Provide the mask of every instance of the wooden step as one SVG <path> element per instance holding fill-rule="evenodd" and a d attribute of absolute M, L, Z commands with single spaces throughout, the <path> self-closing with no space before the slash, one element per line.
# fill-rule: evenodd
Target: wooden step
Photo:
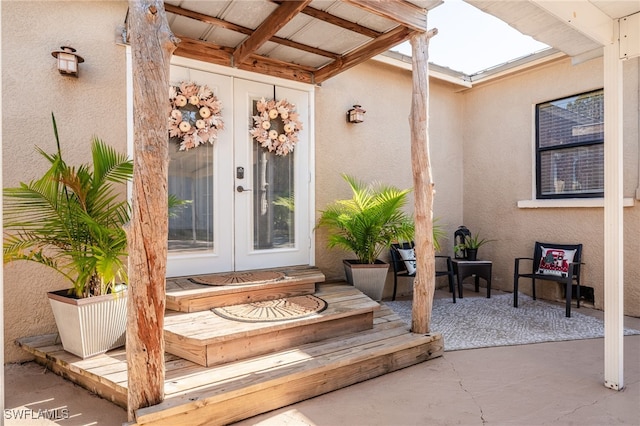
<path fill-rule="evenodd" d="M 313 294 L 315 290 L 315 284 L 324 282 L 325 278 L 318 268 L 306 266 L 279 268 L 270 270 L 285 273 L 285 278 L 277 281 L 240 285 L 210 286 L 195 283 L 188 277 L 168 278 L 166 284 L 166 309 L 183 312 L 196 312 L 205 311 L 211 308 L 241 304 L 266 300 L 270 300 L 301 295 Z"/>
<path fill-rule="evenodd" d="M 213 366 L 299 346 L 308 343 L 369 329 L 373 327 L 373 312 L 380 308 L 378 304 L 353 287 L 347 285 L 327 284 L 319 288 L 315 295 L 327 302 L 327 307 L 324 311 L 298 319 L 268 322 L 243 322 L 226 319 L 210 311 L 187 313 L 167 313 L 165 320 L 165 348 L 167 352 L 204 366 Z"/>
<path fill-rule="evenodd" d="M 137 425 L 222 425 L 244 419 L 434 358 L 442 355 L 444 342 L 440 334 L 425 335 L 413 334 L 397 315 L 383 305 L 374 315 L 374 327 L 369 330 L 308 344 L 274 353 L 215 367 L 204 367 L 168 354 L 165 358 L 165 402 L 136 411 Z M 126 408 L 127 372 L 126 354 L 122 348 L 85 360 L 63 351 L 56 334 L 19 339 L 18 344 L 34 356 L 36 361 L 68 379 Z"/>
<path fill-rule="evenodd" d="M 442 340 L 440 335 L 414 335 L 396 327 L 334 341 L 311 344 L 297 349 L 260 357 L 227 365 L 201 372 L 190 370 L 190 374 L 180 373 L 184 379 L 173 380 L 167 388 L 167 399 L 159 405 L 138 410 L 136 414 L 137 425 L 222 425 L 237 421 L 350 385 L 428 360 L 442 354 Z M 214 384 L 209 383 L 208 377 L 216 377 L 219 382 Z"/>

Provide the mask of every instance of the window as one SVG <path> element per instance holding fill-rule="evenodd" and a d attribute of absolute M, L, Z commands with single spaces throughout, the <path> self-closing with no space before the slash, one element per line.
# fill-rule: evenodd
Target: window
<path fill-rule="evenodd" d="M 604 107 L 603 90 L 595 91 L 536 105 L 536 197 L 540 199 L 590 197 L 602 197 L 604 193 Z"/>

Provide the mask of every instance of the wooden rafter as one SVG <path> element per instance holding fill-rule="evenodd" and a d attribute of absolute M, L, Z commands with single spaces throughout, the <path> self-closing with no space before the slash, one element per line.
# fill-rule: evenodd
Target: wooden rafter
<path fill-rule="evenodd" d="M 404 27 L 397 27 L 397 28 L 379 37 L 370 43 L 354 51 L 335 62 L 322 68 L 315 73 L 315 82 L 320 83 L 342 72 L 379 54 L 388 50 L 392 47 L 410 38 L 416 32 Z"/>
<path fill-rule="evenodd" d="M 401 0 L 389 1 L 391 0 L 343 0 L 353 5 L 369 12 L 397 22 L 403 26 L 410 28 L 416 31 L 423 32 L 427 32 L 427 11 L 408 2 Z"/>
<path fill-rule="evenodd" d="M 310 7 L 307 7 L 302 10 L 302 13 L 314 18 L 337 26 L 371 38 L 376 38 L 382 35 L 382 33 L 363 26 L 358 24 L 336 16 L 321 10 Z"/>
<path fill-rule="evenodd" d="M 249 35 L 254 31 L 251 29 L 208 15 L 193 11 L 169 4 L 165 4 L 166 11 L 177 15 L 189 18 L 218 27 Z"/>
<path fill-rule="evenodd" d="M 217 27 L 226 29 L 249 36 L 253 33 L 252 29 L 225 21 L 221 19 L 175 6 L 167 4 L 166 10 L 177 15 L 189 18 L 203 23 L 213 25 Z M 285 46 L 322 56 L 334 59 L 340 58 L 339 54 L 300 43 L 280 37 L 274 36 L 269 39 L 269 41 Z"/>
<path fill-rule="evenodd" d="M 259 27 L 255 30 L 251 36 L 244 40 L 242 44 L 236 49 L 233 56 L 234 64 L 238 65 L 242 63 L 261 46 L 270 39 L 294 17 L 313 0 L 292 0 L 283 3 L 270 15 L 265 19 Z"/>
<path fill-rule="evenodd" d="M 167 12 L 215 27 L 225 29 L 244 36 L 243 42 L 235 46 L 223 46 L 190 36 L 180 35 L 183 42 L 176 51 L 177 55 L 225 66 L 234 67 L 292 80 L 309 83 L 320 83 L 407 40 L 413 35 L 426 31 L 426 20 L 427 10 L 417 6 L 407 0 L 343 0 L 348 4 L 371 15 L 376 15 L 398 24 L 383 32 L 363 25 L 360 21 L 363 12 L 358 13 L 360 18 L 349 20 L 344 17 L 331 14 L 331 9 L 321 10 L 310 6 L 311 0 L 269 0 L 279 6 L 254 29 L 227 21 L 222 17 L 215 17 L 187 9 L 189 2 L 185 2 L 182 7 L 166 4 Z M 356 36 L 359 45 L 351 50 L 345 49 L 341 52 L 324 49 L 322 37 L 315 38 L 313 44 L 274 35 L 299 14 L 303 14 L 311 18 L 310 22 L 321 21 L 337 28 L 334 37 L 341 29 L 347 32 L 342 37 Z M 267 42 L 293 49 L 303 55 L 287 54 L 291 59 L 284 60 L 255 53 Z M 304 64 L 302 57 L 309 58 L 308 54 L 317 55 L 326 59 L 319 62 L 315 61 L 313 66 Z M 331 38 L 326 45 L 332 45 Z M 281 53 L 273 52 L 276 56 Z"/>

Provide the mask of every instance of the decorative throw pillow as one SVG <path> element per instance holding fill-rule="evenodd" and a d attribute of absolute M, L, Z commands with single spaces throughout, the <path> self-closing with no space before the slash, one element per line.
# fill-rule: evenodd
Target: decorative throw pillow
<path fill-rule="evenodd" d="M 576 250 L 572 250 L 557 248 L 547 248 L 541 245 L 542 254 L 538 270 L 537 271 L 538 274 L 561 276 L 562 277 L 567 277 L 569 268 L 569 263 L 573 262 Z"/>
<path fill-rule="evenodd" d="M 405 266 L 409 274 L 411 275 L 415 274 L 416 270 L 416 264 L 415 253 L 414 249 L 397 249 L 400 255 L 404 261 Z"/>

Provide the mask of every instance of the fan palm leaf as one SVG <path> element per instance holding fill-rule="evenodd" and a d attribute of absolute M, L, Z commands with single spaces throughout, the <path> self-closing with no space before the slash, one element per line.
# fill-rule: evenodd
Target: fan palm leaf
<path fill-rule="evenodd" d="M 33 261 L 55 269 L 73 283 L 74 293 L 79 297 L 103 294 L 111 290 L 119 279 L 127 283 L 126 265 L 122 259 L 126 256 L 127 241 L 123 226 L 129 221 L 129 205 L 122 197 L 123 186 L 133 176 L 133 163 L 124 155 L 118 153 L 98 138 L 94 138 L 91 144 L 92 162 L 75 167 L 68 166 L 63 159 L 55 119 L 52 115 L 57 152 L 49 154 L 40 148 L 36 149 L 51 165 L 42 177 L 27 183 L 22 183 L 17 187 L 4 189 L 4 222 L 5 234 L 3 248 L 4 262 L 19 260 Z M 97 282 L 100 288 L 94 288 Z"/>
<path fill-rule="evenodd" d="M 361 263 L 374 263 L 384 249 L 389 247 L 393 241 L 413 238 L 414 226 L 412 217 L 404 211 L 410 189 L 401 190 L 392 186 L 375 183 L 368 185 L 351 176 L 344 174 L 342 176 L 352 190 L 352 199 L 338 200 L 322 211 L 317 227 L 328 227 L 331 232 L 328 238 L 328 247 L 338 247 L 354 252 Z"/>

